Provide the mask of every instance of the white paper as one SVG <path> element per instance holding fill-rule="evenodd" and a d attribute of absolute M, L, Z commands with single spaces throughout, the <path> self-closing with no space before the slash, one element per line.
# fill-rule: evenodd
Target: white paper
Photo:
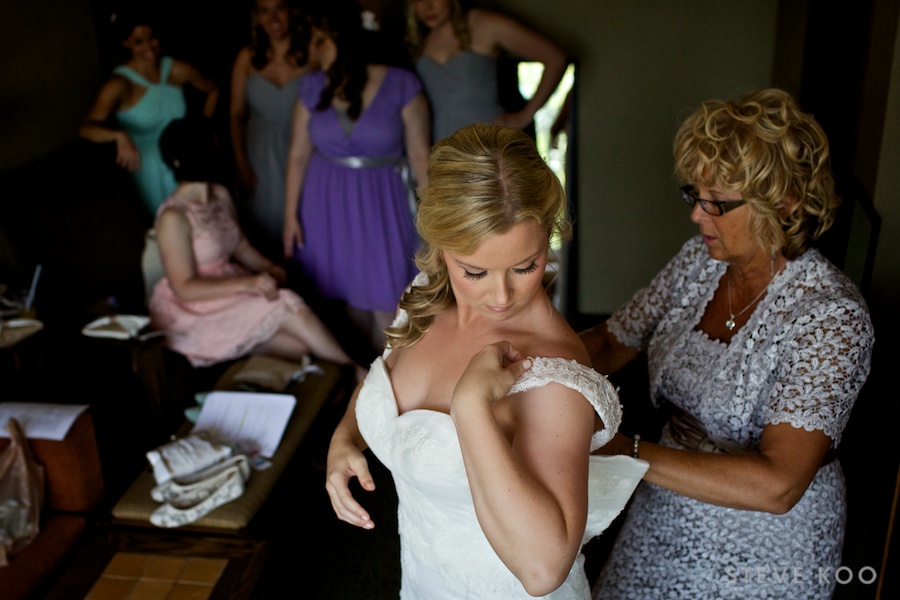
<path fill-rule="evenodd" d="M 87 409 L 89 405 L 79 405 L 25 402 L 2 402 L 0 406 L 0 438 L 10 438 L 9 432 L 6 427 L 10 418 L 14 418 L 19 422 L 26 438 L 35 439 L 43 439 L 59 441 L 63 440 L 79 415 Z"/>
<path fill-rule="evenodd" d="M 277 449 L 284 431 L 296 404 L 296 399 L 293 395 L 285 394 L 223 391 L 215 391 L 209 393 L 204 400 L 193 431 L 207 431 L 217 438 L 234 443 L 249 443 L 259 448 L 260 454 L 271 459 Z"/>

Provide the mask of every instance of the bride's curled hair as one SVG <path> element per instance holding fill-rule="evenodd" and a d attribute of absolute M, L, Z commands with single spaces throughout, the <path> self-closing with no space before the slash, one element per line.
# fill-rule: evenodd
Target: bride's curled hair
<path fill-rule="evenodd" d="M 452 135 L 436 143 L 429 158 L 427 186 L 418 190 L 420 198 L 416 222 L 422 243 L 416 255 L 416 265 L 427 277 L 427 283 L 412 286 L 403 294 L 399 306 L 409 315 L 406 323 L 386 329 L 389 345 L 394 348 L 409 346 L 419 339 L 429 327 L 434 317 L 455 302 L 443 253 L 448 252 L 464 256 L 472 255 L 487 238 L 506 233 L 521 222 L 536 221 L 549 237 L 554 234 L 563 240 L 571 236 L 571 224 L 567 216 L 565 194 L 559 180 L 539 154 L 532 139 L 521 130 L 485 124 L 475 124 L 460 129 Z"/>

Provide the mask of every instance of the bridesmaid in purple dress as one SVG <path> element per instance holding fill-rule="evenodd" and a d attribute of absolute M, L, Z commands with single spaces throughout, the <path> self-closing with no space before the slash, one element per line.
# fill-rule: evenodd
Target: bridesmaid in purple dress
<path fill-rule="evenodd" d="M 324 299 L 339 301 L 353 323 L 367 333 L 363 342 L 380 348 L 396 309 L 396 300 L 417 273 L 413 257 L 418 244 L 403 170 L 407 162 L 419 186 L 426 183 L 425 167 L 430 149 L 429 112 L 418 78 L 407 70 L 376 64 L 367 64 L 359 5 L 343 1 L 325 3 L 322 13 L 313 14 L 310 55 L 322 70 L 302 77 L 299 86 L 299 99 L 294 108 L 293 131 L 286 176 L 284 243 L 285 256 L 298 258 L 308 280 Z"/>

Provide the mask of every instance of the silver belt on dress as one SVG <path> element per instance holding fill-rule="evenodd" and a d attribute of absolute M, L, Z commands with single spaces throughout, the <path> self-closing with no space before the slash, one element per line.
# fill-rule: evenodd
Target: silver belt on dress
<path fill-rule="evenodd" d="M 317 151 L 318 155 L 332 163 L 355 169 L 359 169 L 389 166 L 396 166 L 401 165 L 402 157 L 387 156 L 383 157 L 354 156 L 346 157 L 332 157 Z"/>

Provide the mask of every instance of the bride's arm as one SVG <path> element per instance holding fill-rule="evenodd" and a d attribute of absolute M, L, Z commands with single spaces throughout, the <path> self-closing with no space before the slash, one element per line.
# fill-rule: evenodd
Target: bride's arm
<path fill-rule="evenodd" d="M 356 418 L 356 399 L 363 384 L 359 383 L 345 413 L 332 436 L 327 455 L 326 476 L 326 488 L 336 515 L 345 522 L 367 529 L 371 529 L 375 526 L 369 514 L 353 497 L 349 488 L 349 482 L 353 477 L 357 478 L 361 487 L 367 491 L 374 491 L 375 484 L 368 467 L 367 461 L 363 453 L 367 445 L 359 430 Z"/>
<path fill-rule="evenodd" d="M 517 352 L 506 343 L 490 345 L 474 357 L 456 386 L 451 405 L 451 415 L 456 426 L 479 523 L 497 554 L 522 583 L 528 594 L 546 595 L 560 586 L 569 572 L 580 548 L 587 514 L 587 480 L 589 447 L 593 424 L 593 409 L 582 395 L 561 385 L 551 384 L 516 396 L 512 405 L 515 412 L 516 427 L 511 444 L 495 418 L 493 403 L 504 397 L 514 382 L 525 369 Z"/>

